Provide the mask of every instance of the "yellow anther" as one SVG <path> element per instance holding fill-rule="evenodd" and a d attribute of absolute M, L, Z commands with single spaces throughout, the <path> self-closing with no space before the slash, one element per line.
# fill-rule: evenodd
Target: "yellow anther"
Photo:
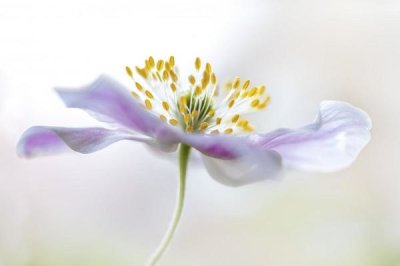
<path fill-rule="evenodd" d="M 186 98 L 185 96 L 181 96 L 179 100 L 180 101 L 179 108 L 181 113 L 185 113 L 186 111 Z"/>
<path fill-rule="evenodd" d="M 195 68 L 198 72 L 200 70 L 201 66 L 201 60 L 198 56 L 195 60 Z"/>
<path fill-rule="evenodd" d="M 178 78 L 176 74 L 172 69 L 169 73 L 171 77 L 174 82 L 177 82 Z"/>
<path fill-rule="evenodd" d="M 168 121 L 167 120 L 166 116 L 162 115 L 160 115 L 160 119 L 164 122 Z"/>
<path fill-rule="evenodd" d="M 163 101 L 162 104 L 163 108 L 167 111 L 169 111 L 170 106 L 169 105 L 166 101 Z"/>
<path fill-rule="evenodd" d="M 140 83 L 136 82 L 135 81 L 135 85 L 138 90 L 141 91 L 143 90 L 143 87 Z"/>
<path fill-rule="evenodd" d="M 254 131 L 254 127 L 249 124 L 245 126 L 244 129 L 246 132 L 250 132 Z"/>
<path fill-rule="evenodd" d="M 237 77 L 237 79 L 236 77 L 233 83 L 233 88 L 237 89 L 240 85 L 240 78 Z"/>
<path fill-rule="evenodd" d="M 216 125 L 220 125 L 222 121 L 222 118 L 221 117 L 217 117 L 216 120 Z"/>
<path fill-rule="evenodd" d="M 188 125 L 190 121 L 191 117 L 190 115 L 186 113 L 184 116 L 184 121 L 186 125 Z"/>
<path fill-rule="evenodd" d="M 260 104 L 258 106 L 259 109 L 261 110 L 266 108 L 270 100 L 270 96 L 267 96 L 264 101 Z"/>
<path fill-rule="evenodd" d="M 155 62 L 153 57 L 151 55 L 148 60 L 151 68 L 153 68 L 155 66 Z"/>
<path fill-rule="evenodd" d="M 204 88 L 206 88 L 209 83 L 210 79 L 210 75 L 208 73 L 204 72 L 203 71 L 202 86 Z"/>
<path fill-rule="evenodd" d="M 214 86 L 215 85 L 217 81 L 215 73 L 212 73 L 211 76 L 211 82 Z"/>
<path fill-rule="evenodd" d="M 259 99 L 255 99 L 251 102 L 250 106 L 251 104 L 251 107 L 255 108 L 256 107 L 259 105 L 260 101 Z"/>
<path fill-rule="evenodd" d="M 133 73 L 131 69 L 129 68 L 131 67 L 126 66 L 125 71 L 126 69 L 127 74 L 132 78 L 133 78 Z"/>
<path fill-rule="evenodd" d="M 148 110 L 151 110 L 152 108 L 152 104 L 150 100 L 148 99 L 145 100 L 145 105 Z"/>
<path fill-rule="evenodd" d="M 212 68 L 210 63 L 206 63 L 206 68 L 205 69 L 207 73 L 211 73 L 212 72 Z"/>
<path fill-rule="evenodd" d="M 263 95 L 265 93 L 266 89 L 267 88 L 263 85 L 259 88 L 258 93 L 259 95 Z"/>
<path fill-rule="evenodd" d="M 231 108 L 234 106 L 235 102 L 235 100 L 233 99 L 229 101 L 228 107 Z"/>
<path fill-rule="evenodd" d="M 215 115 L 215 111 L 214 110 L 210 110 L 207 115 L 209 117 L 213 117 Z"/>
<path fill-rule="evenodd" d="M 191 115 L 194 120 L 198 115 L 198 112 L 199 111 L 195 110 L 191 112 L 193 113 Z"/>
<path fill-rule="evenodd" d="M 246 127 L 248 125 L 248 121 L 245 119 L 241 119 L 238 123 L 237 125 L 240 127 Z"/>
<path fill-rule="evenodd" d="M 232 87 L 232 82 L 228 82 L 223 86 L 227 89 L 231 89 Z"/>
<path fill-rule="evenodd" d="M 174 92 L 176 92 L 177 89 L 175 83 L 171 83 L 170 86 L 171 90 Z"/>
<path fill-rule="evenodd" d="M 250 80 L 246 80 L 243 84 L 242 89 L 245 90 L 249 87 L 250 83 Z"/>
<path fill-rule="evenodd" d="M 233 130 L 232 128 L 228 128 L 224 130 L 224 133 L 226 134 L 230 134 L 234 131 Z"/>
<path fill-rule="evenodd" d="M 163 73 L 163 79 L 164 81 L 168 80 L 169 76 L 168 71 L 164 70 Z"/>
<path fill-rule="evenodd" d="M 140 68 L 136 66 L 136 72 L 145 79 L 147 79 L 147 74 L 145 70 Z"/>
<path fill-rule="evenodd" d="M 165 61 L 165 62 L 164 66 L 165 70 L 169 72 L 171 70 L 171 66 L 170 66 L 169 62 Z"/>
<path fill-rule="evenodd" d="M 198 96 L 203 92 L 202 88 L 200 86 L 196 86 L 195 91 L 195 95 Z"/>
<path fill-rule="evenodd" d="M 152 93 L 150 91 L 146 90 L 145 93 L 148 98 L 153 99 L 154 97 Z"/>
<path fill-rule="evenodd" d="M 231 121 L 232 123 L 236 123 L 238 120 L 240 116 L 238 115 L 240 114 L 236 114 L 232 117 Z"/>
<path fill-rule="evenodd" d="M 148 73 L 151 69 L 151 68 L 150 64 L 148 60 L 145 60 L 145 69 Z"/>
<path fill-rule="evenodd" d="M 131 95 L 135 97 L 135 98 L 139 98 L 139 96 L 136 92 L 132 91 L 131 90 Z"/>
<path fill-rule="evenodd" d="M 186 132 L 191 133 L 193 132 L 193 128 L 194 127 L 190 126 L 186 128 Z"/>
<path fill-rule="evenodd" d="M 179 123 L 178 122 L 177 120 L 172 118 L 172 119 L 169 120 L 169 123 L 174 126 L 175 126 Z"/>
<path fill-rule="evenodd" d="M 157 61 L 157 66 L 156 66 L 158 71 L 161 71 L 164 65 L 164 61 L 160 59 L 160 60 Z"/>
<path fill-rule="evenodd" d="M 207 129 L 209 125 L 208 124 L 207 122 L 202 122 L 200 125 L 200 129 L 203 130 Z"/>
<path fill-rule="evenodd" d="M 248 97 L 252 97 L 256 94 L 258 89 L 256 88 L 258 87 L 253 87 L 248 93 Z"/>
<path fill-rule="evenodd" d="M 188 79 L 192 86 L 193 85 L 196 83 L 196 80 L 194 76 L 192 75 L 191 74 L 188 78 Z"/>
<path fill-rule="evenodd" d="M 173 68 L 175 64 L 175 60 L 174 56 L 170 56 L 169 61 L 170 66 Z"/>

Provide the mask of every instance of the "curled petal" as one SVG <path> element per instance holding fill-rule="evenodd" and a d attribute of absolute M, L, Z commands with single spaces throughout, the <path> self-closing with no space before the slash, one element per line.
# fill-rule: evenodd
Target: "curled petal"
<path fill-rule="evenodd" d="M 244 154 L 240 157 L 226 160 L 203 156 L 203 162 L 211 177 L 212 177 L 217 181 L 228 186 L 240 186 L 260 181 L 262 180 L 276 178 L 281 172 L 282 165 L 281 164 L 281 158 L 278 153 L 271 151 L 267 151 L 263 152 L 256 152 L 249 154 Z"/>
<path fill-rule="evenodd" d="M 362 110 L 344 102 L 334 101 L 326 101 L 321 103 L 320 108 L 319 115 L 315 122 L 302 128 L 296 129 L 279 129 L 270 133 L 249 136 L 248 141 L 256 147 L 266 150 L 273 150 L 277 152 L 281 155 L 284 166 L 303 170 L 329 172 L 342 169 L 351 164 L 365 145 L 369 142 L 370 138 L 371 121 L 368 115 Z"/>
<path fill-rule="evenodd" d="M 248 143 L 245 138 L 241 137 L 210 135 L 186 135 L 182 136 L 182 142 L 191 146 L 203 153 L 203 162 L 209 173 L 215 180 L 225 185 L 232 186 L 239 186 L 266 179 L 270 179 L 276 177 L 281 171 L 281 159 L 278 153 L 274 151 L 267 151 L 256 148 Z"/>
<path fill-rule="evenodd" d="M 64 89 L 56 88 L 57 92 L 67 107 L 83 109 L 100 121 L 104 122 L 117 124 L 124 127 L 141 133 L 148 136 L 169 142 L 176 142 L 176 131 L 170 126 L 166 124 L 149 112 L 136 102 L 132 95 L 130 95 L 129 90 L 110 78 L 102 76 L 89 85 L 79 90 Z"/>
<path fill-rule="evenodd" d="M 91 153 L 102 149 L 115 142 L 122 140 L 131 140 L 143 142 L 152 145 L 159 145 L 153 139 L 145 137 L 138 137 L 127 131 L 123 130 L 113 130 L 102 128 L 75 128 L 47 127 L 38 126 L 28 129 L 22 136 L 17 145 L 17 152 L 20 157 L 30 158 L 45 155 L 49 155 L 68 152 L 72 150 L 81 153 Z M 163 146 L 159 148 L 169 149 L 173 149 L 173 147 Z"/>

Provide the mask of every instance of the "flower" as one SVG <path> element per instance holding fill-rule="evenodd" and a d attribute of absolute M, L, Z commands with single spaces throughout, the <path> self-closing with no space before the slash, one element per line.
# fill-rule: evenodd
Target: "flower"
<path fill-rule="evenodd" d="M 110 78 L 103 75 L 90 85 L 79 90 L 55 89 L 67 107 L 84 109 L 98 120 L 109 124 L 113 128 L 69 128 L 36 126 L 27 130 L 18 143 L 18 154 L 22 157 L 35 157 L 40 155 L 60 153 L 72 150 L 82 153 L 94 152 L 120 140 L 130 140 L 142 142 L 165 151 L 175 151 L 179 143 L 184 143 L 200 151 L 203 155 L 203 161 L 211 176 L 225 185 L 237 186 L 273 177 L 286 168 L 327 172 L 339 170 L 351 164 L 370 138 L 371 121 L 365 112 L 344 102 L 334 101 L 325 101 L 321 103 L 318 117 L 313 123 L 298 129 L 280 129 L 265 134 L 251 133 L 254 128 L 243 115 L 249 112 L 265 109 L 270 101 L 270 96 L 266 94 L 265 86 L 251 87 L 248 80 L 243 82 L 238 78 L 226 84 L 224 89 L 218 88 L 216 77 L 209 62 L 203 65 L 198 57 L 195 61 L 195 73 L 189 76 L 187 84 L 180 80 L 174 57 L 168 59 L 155 61 L 152 56 L 146 60 L 144 68 L 136 67 L 136 74 L 127 66 L 126 71 L 135 84 L 131 92 Z"/>
<path fill-rule="evenodd" d="M 180 180 L 179 184 L 176 210 L 170 227 L 161 245 L 150 261 L 149 265 L 155 265 L 166 249 L 175 231 L 182 212 L 187 164 L 191 147 L 201 152 L 205 166 L 212 177 L 225 185 L 238 186 L 277 176 L 286 168 L 325 172 L 339 170 L 351 164 L 370 139 L 371 120 L 365 112 L 345 102 L 333 101 L 325 101 L 321 103 L 318 117 L 313 123 L 297 129 L 278 129 L 267 134 L 253 133 L 254 127 L 245 117 L 246 113 L 265 109 L 271 101 L 265 86 L 250 86 L 250 81 L 236 78 L 221 88 L 217 85 L 217 78 L 209 63 L 203 64 L 197 57 L 194 64 L 195 69 L 186 82 L 180 79 L 178 69 L 175 65 L 175 60 L 172 56 L 167 60 L 154 60 L 153 56 L 146 59 L 144 67 L 136 67 L 135 73 L 128 66 L 125 70 L 134 83 L 131 92 L 110 78 L 103 75 L 90 85 L 78 90 L 55 89 L 68 108 L 81 108 L 110 127 L 74 128 L 37 126 L 28 129 L 21 138 L 17 146 L 17 152 L 22 157 L 35 157 L 40 155 L 60 153 L 72 150 L 81 153 L 92 153 L 118 141 L 129 140 L 141 142 L 166 152 L 175 151 L 179 145 Z"/>

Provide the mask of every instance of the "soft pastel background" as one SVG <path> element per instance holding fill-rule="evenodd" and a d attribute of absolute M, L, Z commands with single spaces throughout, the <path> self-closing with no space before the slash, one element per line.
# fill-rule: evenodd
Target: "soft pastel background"
<path fill-rule="evenodd" d="M 165 160 L 138 143 L 121 142 L 93 155 L 68 155 L 30 160 L 18 159 L 14 151 L 19 136 L 27 127 L 37 124 L 80 126 L 97 123 L 82 111 L 65 109 L 51 88 L 55 86 L 80 86 L 90 82 L 103 72 L 129 85 L 123 66 L 139 64 L 146 56 L 164 57 L 174 54 L 180 66 L 192 66 L 194 56 L 200 56 L 212 63 L 221 81 L 239 75 L 267 85 L 272 96 L 270 108 L 263 113 L 254 116 L 259 129 L 264 131 L 283 126 L 297 127 L 313 120 L 321 100 L 336 99 L 348 101 L 366 110 L 373 120 L 372 141 L 350 168 L 338 173 L 325 175 L 287 172 L 281 181 L 266 182 L 239 188 L 229 188 L 213 181 L 200 165 L 193 165 L 189 173 L 186 206 L 180 229 L 161 265 L 217 266 L 221 265 L 328 266 L 399 266 L 400 260 L 400 0 L 341 0 L 329 1 L 307 0 L 168 1 L 96 0 L 53 1 L 0 0 L 0 266 L 121 266 L 142 265 L 158 243 L 167 226 L 174 205 L 177 167 L 174 159 Z"/>

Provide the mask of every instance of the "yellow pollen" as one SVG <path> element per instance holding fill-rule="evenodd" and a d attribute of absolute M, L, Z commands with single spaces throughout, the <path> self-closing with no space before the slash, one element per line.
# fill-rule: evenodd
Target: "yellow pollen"
<path fill-rule="evenodd" d="M 222 118 L 221 117 L 217 117 L 216 120 L 216 124 L 219 125 L 221 124 L 222 120 Z"/>
<path fill-rule="evenodd" d="M 170 56 L 169 61 L 170 66 L 173 68 L 175 64 L 175 60 L 174 56 Z"/>
<path fill-rule="evenodd" d="M 206 122 L 202 122 L 200 125 L 200 129 L 203 130 L 207 129 L 208 127 L 208 123 Z"/>
<path fill-rule="evenodd" d="M 150 100 L 148 99 L 145 100 L 145 105 L 148 110 L 151 110 L 152 108 L 152 104 Z"/>
<path fill-rule="evenodd" d="M 172 84 L 171 82 L 170 87 L 173 92 L 176 92 L 177 89 L 175 84 L 173 82 Z"/>
<path fill-rule="evenodd" d="M 169 108 L 169 104 L 165 101 L 163 101 L 162 104 L 163 108 L 167 111 L 168 111 L 170 107 Z"/>
<path fill-rule="evenodd" d="M 169 76 L 168 71 L 164 70 L 163 73 L 163 79 L 164 81 L 168 80 Z"/>
<path fill-rule="evenodd" d="M 237 89 L 240 85 L 240 78 L 237 77 L 233 83 L 233 88 Z"/>
<path fill-rule="evenodd" d="M 212 73 L 211 76 L 211 82 L 214 86 L 215 85 L 217 81 L 215 73 Z"/>
<path fill-rule="evenodd" d="M 139 98 L 139 96 L 136 92 L 132 91 L 131 90 L 131 95 L 135 97 L 135 98 Z"/>
<path fill-rule="evenodd" d="M 192 113 L 192 118 L 195 119 L 198 115 L 198 111 L 196 110 L 195 109 Z"/>
<path fill-rule="evenodd" d="M 158 66 L 156 66 L 158 71 L 161 71 L 164 65 L 164 61 L 162 60 L 158 60 L 157 65 Z"/>
<path fill-rule="evenodd" d="M 251 103 L 251 107 L 255 108 L 256 107 L 257 107 L 260 102 L 260 100 L 258 99 L 254 99 Z"/>
<path fill-rule="evenodd" d="M 184 117 L 184 121 L 186 125 L 188 125 L 191 118 L 192 117 L 188 114 L 185 114 Z"/>
<path fill-rule="evenodd" d="M 145 79 L 147 78 L 147 74 L 145 70 L 138 67 L 136 67 L 136 72 Z"/>
<path fill-rule="evenodd" d="M 248 97 L 253 97 L 257 92 L 257 87 L 253 87 L 250 91 L 249 90 Z"/>
<path fill-rule="evenodd" d="M 195 61 L 195 67 L 197 71 L 199 71 L 201 67 L 201 60 L 198 56 Z"/>
<path fill-rule="evenodd" d="M 213 117 L 215 113 L 215 111 L 214 110 L 210 110 L 208 113 L 209 118 L 210 117 Z"/>
<path fill-rule="evenodd" d="M 129 68 L 131 67 L 126 66 L 126 68 L 125 68 L 128 75 L 132 78 L 133 77 L 133 73 L 131 69 Z"/>
<path fill-rule="evenodd" d="M 136 82 L 135 81 L 135 85 L 138 90 L 141 91 L 143 90 L 143 87 L 140 83 Z"/>
<path fill-rule="evenodd" d="M 250 132 L 254 131 L 254 127 L 248 124 L 248 125 L 245 126 L 244 129 L 246 132 Z"/>
<path fill-rule="evenodd" d="M 170 119 L 169 122 L 171 125 L 176 126 L 178 123 L 179 122 L 175 119 Z"/>
<path fill-rule="evenodd" d="M 234 99 L 230 100 L 230 101 L 228 105 L 229 108 L 232 108 L 234 106 L 235 102 L 235 100 Z"/>
<path fill-rule="evenodd" d="M 244 90 L 245 90 L 249 87 L 250 83 L 250 80 L 246 80 L 243 85 L 242 88 Z"/>
<path fill-rule="evenodd" d="M 153 57 L 151 55 L 148 60 L 151 68 L 153 68 L 155 66 L 155 62 Z"/>
<path fill-rule="evenodd" d="M 188 79 L 192 86 L 193 85 L 194 85 L 196 81 L 195 77 L 192 75 L 191 74 L 188 78 Z"/>
<path fill-rule="evenodd" d="M 164 115 L 160 115 L 160 119 L 164 122 L 168 121 L 167 120 L 167 119 Z"/>
<path fill-rule="evenodd" d="M 176 74 L 172 69 L 169 73 L 171 77 L 174 82 L 177 82 L 178 78 Z"/>
<path fill-rule="evenodd" d="M 195 95 L 198 96 L 202 93 L 202 88 L 200 86 L 196 86 L 195 91 Z"/>
<path fill-rule="evenodd" d="M 207 73 L 211 73 L 212 72 L 212 68 L 210 63 L 206 63 L 206 68 L 205 68 Z"/>
<path fill-rule="evenodd" d="M 232 123 L 236 123 L 238 120 L 240 116 L 238 115 L 240 114 L 236 114 L 232 117 L 231 121 Z"/>
<path fill-rule="evenodd" d="M 192 133 L 193 132 L 193 128 L 194 127 L 190 126 L 186 128 L 186 130 L 188 133 Z"/>
<path fill-rule="evenodd" d="M 226 134 L 230 134 L 234 131 L 233 130 L 232 128 L 228 128 L 224 130 L 224 133 Z"/>
<path fill-rule="evenodd" d="M 152 93 L 150 91 L 146 90 L 145 93 L 148 98 L 153 99 L 154 97 Z"/>
<path fill-rule="evenodd" d="M 240 127 L 246 127 L 248 125 L 248 121 L 244 119 L 243 119 L 239 121 L 237 125 Z"/>
<path fill-rule="evenodd" d="M 259 88 L 258 93 L 259 95 L 263 95 L 265 93 L 266 87 L 263 85 Z"/>

